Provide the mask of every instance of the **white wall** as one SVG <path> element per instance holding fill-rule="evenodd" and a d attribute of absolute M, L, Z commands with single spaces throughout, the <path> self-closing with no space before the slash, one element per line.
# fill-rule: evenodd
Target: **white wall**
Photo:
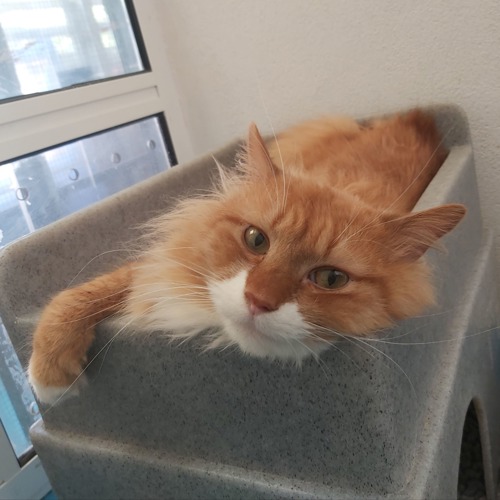
<path fill-rule="evenodd" d="M 335 112 L 359 116 L 436 102 L 457 103 L 465 109 L 470 121 L 485 219 L 488 226 L 495 229 L 500 216 L 500 90 L 500 2 L 496 0 L 239 0 L 158 0 L 164 29 L 167 59 L 174 73 L 186 122 L 197 154 L 216 148 L 235 136 L 243 136 L 249 121 L 254 120 L 265 131 L 269 131 L 269 119 L 277 129 L 306 117 Z M 497 247 L 500 251 L 500 236 Z"/>

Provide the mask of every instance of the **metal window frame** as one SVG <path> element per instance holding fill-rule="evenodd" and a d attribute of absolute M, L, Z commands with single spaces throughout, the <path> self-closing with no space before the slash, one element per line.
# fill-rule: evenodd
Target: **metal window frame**
<path fill-rule="evenodd" d="M 30 498 L 33 499 L 40 499 L 51 490 L 51 485 L 44 471 L 38 456 L 31 458 L 25 465 L 21 467 L 13 450 L 3 425 L 0 420 L 0 500 L 9 500 Z"/>

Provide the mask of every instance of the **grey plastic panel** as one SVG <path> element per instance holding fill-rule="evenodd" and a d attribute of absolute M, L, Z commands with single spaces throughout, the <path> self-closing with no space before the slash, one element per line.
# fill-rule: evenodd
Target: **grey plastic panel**
<path fill-rule="evenodd" d="M 500 428 L 499 383 L 500 374 L 496 274 L 493 267 L 491 238 L 482 228 L 472 153 L 465 116 L 453 106 L 435 109 L 452 152 L 418 203 L 419 209 L 449 202 L 463 202 L 470 208 L 464 222 L 444 240 L 449 254 L 434 252 L 429 256 L 435 272 L 440 306 L 426 315 L 403 322 L 381 338 L 360 343 L 344 342 L 324 355 L 320 364 L 310 360 L 299 370 L 232 353 L 201 353 L 195 343 L 174 347 L 161 332 L 150 335 L 135 333 L 116 337 L 107 347 L 118 327 L 109 323 L 101 327 L 92 353 L 103 352 L 88 369 L 90 383 L 79 398 L 68 400 L 51 409 L 43 408 L 44 420 L 32 428 L 32 438 L 57 493 L 64 498 L 155 498 L 456 498 L 462 426 L 469 403 L 475 399 L 481 426 L 488 492 L 492 496 L 499 463 Z M 0 259 L 0 284 L 12 281 L 16 274 L 27 278 L 0 300 L 0 311 L 18 347 L 28 341 L 39 309 L 51 293 L 65 286 L 91 258 L 103 252 L 124 248 L 140 234 L 132 225 L 171 205 L 172 199 L 208 186 L 215 169 L 211 156 L 160 175 L 96 207 L 53 226 L 7 249 Z M 102 263 L 79 274 L 77 282 L 127 258 L 120 251 L 105 254 Z M 230 164 L 235 144 L 215 154 L 220 161 Z M 90 241 L 82 236 L 90 231 L 95 236 Z"/>

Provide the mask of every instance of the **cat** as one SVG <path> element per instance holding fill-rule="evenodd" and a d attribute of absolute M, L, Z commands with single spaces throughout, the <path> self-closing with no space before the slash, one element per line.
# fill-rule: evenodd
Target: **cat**
<path fill-rule="evenodd" d="M 308 356 L 317 356 L 341 335 L 365 336 L 419 313 L 435 301 L 430 271 L 422 257 L 429 247 L 458 224 L 467 211 L 462 204 L 450 204 L 412 214 L 411 209 L 448 155 L 432 115 L 418 109 L 400 114 L 363 123 L 347 118 L 324 118 L 304 123 L 285 131 L 266 143 L 254 123 L 250 125 L 246 147 L 235 168 L 228 170 L 219 165 L 220 184 L 212 195 L 185 200 L 176 209 L 154 221 L 150 245 L 137 260 L 55 296 L 42 313 L 33 337 L 33 350 L 28 369 L 30 382 L 41 402 L 53 403 L 69 390 L 76 393 L 94 335 L 94 327 L 99 321 L 118 312 L 133 329 L 162 330 L 177 338 L 189 338 L 203 333 L 207 347 L 237 346 L 248 355 L 298 362 Z"/>

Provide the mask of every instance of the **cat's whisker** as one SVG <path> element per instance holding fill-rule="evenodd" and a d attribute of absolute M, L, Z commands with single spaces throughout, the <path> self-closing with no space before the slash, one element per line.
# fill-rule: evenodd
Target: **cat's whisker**
<path fill-rule="evenodd" d="M 90 318 L 101 315 L 104 312 L 117 309 L 116 308 L 126 304 L 127 298 L 117 304 L 102 308 L 94 312 L 87 315 L 78 317 L 76 319 L 58 322 L 46 322 L 47 325 L 54 326 L 59 326 L 73 323 L 77 323 Z M 141 299 L 142 298 L 143 302 L 148 302 L 157 297 L 157 292 L 155 289 L 154 291 L 146 292 L 143 294 L 139 294 L 136 298 Z M 185 298 L 193 296 L 197 296 L 195 292 L 191 293 L 183 294 L 177 294 L 174 296 L 167 298 L 170 300 L 175 300 L 179 298 Z M 153 297 L 150 298 L 145 295 L 147 294 L 149 295 L 153 294 Z M 200 298 L 204 298 L 204 296 L 200 296 Z M 210 303 L 208 299 L 206 303 Z M 138 303 L 141 303 L 138 299 Z M 118 311 L 119 313 L 124 311 Z"/>
<path fill-rule="evenodd" d="M 393 248 L 383 244 L 382 242 L 375 240 L 367 238 L 357 238 L 353 240 L 350 238 L 345 239 L 346 243 L 348 241 L 352 243 L 361 242 L 367 242 L 372 243 L 376 245 L 390 253 L 393 253 Z"/>
<path fill-rule="evenodd" d="M 112 305 L 107 307 L 101 308 L 99 310 L 84 316 L 80 316 L 72 320 L 70 320 L 55 322 L 47 321 L 45 324 L 49 326 L 60 326 L 74 323 L 78 323 L 84 320 L 98 316 L 107 311 L 113 311 L 116 309 L 116 305 Z"/>
<path fill-rule="evenodd" d="M 168 247 L 168 249 L 166 249 L 170 252 L 171 251 L 185 250 L 189 250 L 196 249 L 196 247 L 190 246 L 179 246 L 177 247 Z"/>
<path fill-rule="evenodd" d="M 130 289 L 127 287 L 113 293 L 94 299 L 87 300 L 86 303 L 91 304 L 101 302 L 106 299 L 111 298 L 117 295 L 123 294 L 123 293 L 128 291 Z"/>
<path fill-rule="evenodd" d="M 170 263 L 183 267 L 193 272 L 197 275 L 202 277 L 208 280 L 217 279 L 217 276 L 213 274 L 211 275 L 207 273 L 197 269 L 191 265 L 173 259 L 168 257 L 164 257 L 163 260 Z M 152 263 L 144 264 L 137 267 L 141 269 L 157 268 L 158 264 L 157 262 L 150 262 Z"/>
<path fill-rule="evenodd" d="M 346 353 L 337 342 L 333 341 L 329 341 L 319 336 L 312 331 L 306 330 L 309 336 L 313 338 L 317 342 L 323 343 L 333 348 L 339 352 L 350 361 L 353 365 L 357 367 L 360 372 L 363 372 L 362 368 L 355 362 L 353 358 Z"/>
<path fill-rule="evenodd" d="M 134 292 L 134 297 L 140 297 L 142 293 L 157 294 L 165 293 L 176 290 L 183 290 L 188 291 L 193 293 L 197 293 L 201 296 L 205 296 L 208 292 L 208 288 L 206 286 L 196 285 L 192 285 L 188 283 L 181 283 L 169 282 L 168 286 L 161 282 L 156 283 L 145 283 L 135 284 L 131 286 L 129 290 Z M 136 291 L 146 289 L 147 292 L 136 293 Z"/>
<path fill-rule="evenodd" d="M 423 345 L 428 345 L 446 343 L 453 343 L 461 340 L 465 340 L 479 336 L 490 332 L 498 329 L 498 326 L 494 326 L 494 327 L 474 333 L 469 335 L 459 336 L 452 338 L 435 340 L 418 342 L 394 342 L 383 339 L 363 338 L 367 342 L 371 342 L 387 344 L 392 345 L 406 345 L 410 346 Z M 399 338 L 398 336 L 393 338 Z"/>
<path fill-rule="evenodd" d="M 441 311 L 437 311 L 439 312 L 425 314 L 412 316 L 412 318 L 419 318 L 419 319 L 423 318 L 427 318 L 439 316 L 449 314 L 456 311 L 461 309 L 464 306 L 460 305 L 458 305 L 451 308 Z"/>
<path fill-rule="evenodd" d="M 354 233 L 344 240 L 345 243 L 350 242 L 370 242 L 376 244 L 380 247 L 385 249 L 385 250 L 393 252 L 393 248 L 383 244 L 382 242 L 367 238 L 360 238 L 352 239 L 359 234 L 370 227 L 374 227 L 380 225 L 390 224 L 398 221 L 403 219 L 405 216 L 399 216 L 388 220 L 370 223 L 366 225 L 362 228 Z M 435 250 L 443 250 L 439 242 L 429 243 L 428 241 L 418 238 L 417 235 L 413 235 L 412 240 L 413 238 L 414 243 L 421 243 L 422 245 Z"/>
<path fill-rule="evenodd" d="M 327 328 L 324 329 L 339 336 L 346 340 L 350 340 L 361 343 L 374 350 L 386 358 L 397 367 L 400 371 L 405 377 L 409 384 L 415 397 L 417 397 L 417 394 L 413 384 L 407 374 L 399 364 L 393 359 L 384 352 L 365 342 L 367 340 L 373 340 L 364 338 L 364 340 L 358 337 L 352 335 L 351 339 L 346 338 L 348 337 L 340 334 L 339 333 Z M 316 335 L 316 339 L 320 341 L 323 340 L 328 344 L 332 346 L 336 346 L 334 342 L 329 342 L 325 339 L 324 339 Z M 314 328 L 319 325 L 310 324 Z M 364 352 L 369 353 L 366 349 L 362 349 Z M 312 335 L 315 335 L 314 332 L 311 332 Z M 355 364 L 353 360 L 350 360 Z"/>
<path fill-rule="evenodd" d="M 326 363 L 322 360 L 320 356 L 299 339 L 295 338 L 294 341 L 298 343 L 304 347 L 307 351 L 309 351 L 314 359 L 318 364 L 327 378 L 331 375 L 331 371 Z"/>
<path fill-rule="evenodd" d="M 333 334 L 350 343 L 356 346 L 367 354 L 373 358 L 374 354 L 368 350 L 363 348 L 354 341 L 355 337 L 353 336 L 346 335 L 334 330 L 309 323 L 312 327 L 318 328 L 322 331 L 332 334 Z"/>
<path fill-rule="evenodd" d="M 402 198 L 421 176 L 428 167 L 432 160 L 439 150 L 443 144 L 447 136 L 451 132 L 448 130 L 442 137 L 438 144 L 433 151 L 431 155 L 425 164 L 420 171 L 399 195 L 386 207 L 380 212 L 369 222 L 348 238 L 348 240 L 373 225 L 385 224 L 388 221 L 379 221 L 382 215 L 386 213 Z"/>
<path fill-rule="evenodd" d="M 271 203 L 278 203 L 278 194 L 276 191 L 276 195 L 272 195 L 274 194 L 269 190 L 267 180 L 264 176 L 260 175 L 258 175 L 259 179 L 261 180 L 265 190 Z"/>
<path fill-rule="evenodd" d="M 306 321 L 307 325 L 313 329 L 313 332 L 317 331 L 321 331 L 341 338 L 344 340 L 348 340 L 348 334 L 342 333 L 332 328 L 327 327 L 314 323 L 310 321 Z"/>
<path fill-rule="evenodd" d="M 86 263 L 67 285 L 66 288 L 70 288 L 73 283 L 84 270 L 96 260 L 108 254 L 119 252 L 124 252 L 138 256 L 140 255 L 138 251 L 134 251 L 129 248 L 125 249 L 115 249 L 102 252 L 94 257 Z M 172 251 L 187 249 L 191 249 L 195 248 L 191 246 L 189 247 L 172 247 L 167 250 Z M 131 260 L 128 261 L 131 262 Z"/>
<path fill-rule="evenodd" d="M 104 365 L 105 360 L 109 351 L 111 347 L 111 342 L 107 347 L 102 357 L 102 358 L 98 371 L 96 378 L 97 378 L 100 376 L 102 369 Z"/>
<path fill-rule="evenodd" d="M 293 176 L 290 173 L 288 176 L 288 182 L 286 185 L 284 199 L 285 197 L 284 206 L 284 210 L 286 209 L 287 201 L 288 203 L 288 198 L 290 187 L 292 183 Z M 285 171 L 283 168 L 283 174 L 285 177 Z"/>
<path fill-rule="evenodd" d="M 113 249 L 111 250 L 105 251 L 95 256 L 83 266 L 80 270 L 71 280 L 67 285 L 66 288 L 69 288 L 74 282 L 81 274 L 84 270 L 96 260 L 101 257 L 108 254 L 119 252 L 123 252 L 132 253 L 131 249 Z"/>
<path fill-rule="evenodd" d="M 349 229 L 354 223 L 360 214 L 362 210 L 363 206 L 362 204 L 358 204 L 357 210 L 355 214 L 352 217 L 346 226 L 339 234 L 335 239 L 333 243 L 329 245 L 329 248 L 333 248 L 340 240 L 342 237 Z"/>
<path fill-rule="evenodd" d="M 239 348 L 238 344 L 234 342 L 228 342 L 227 344 L 219 349 L 219 352 L 223 352 L 232 347 L 233 349 L 232 353 L 236 352 Z"/>
<path fill-rule="evenodd" d="M 411 329 L 404 333 L 391 337 L 392 336 L 385 337 L 381 337 L 380 340 L 392 340 L 394 339 L 401 338 L 411 335 L 412 335 L 426 327 L 427 325 L 423 324 L 421 325 L 414 327 L 416 328 Z M 379 340 L 379 339 L 374 338 L 374 335 L 376 335 L 381 332 L 372 332 L 372 336 L 368 336 L 368 335 L 363 338 L 366 340 Z"/>
<path fill-rule="evenodd" d="M 229 189 L 229 177 L 223 165 L 212 155 L 213 160 L 218 170 L 220 182 L 221 182 L 221 187 L 223 192 L 227 192 Z"/>
<path fill-rule="evenodd" d="M 197 292 L 177 293 L 173 294 L 161 295 L 152 290 L 151 295 L 144 295 L 144 294 L 134 298 L 134 304 L 149 303 L 153 302 L 156 304 L 167 300 L 174 301 L 180 298 L 185 299 L 193 299 L 191 302 L 194 304 L 200 304 L 205 303 L 209 304 L 210 302 L 205 295 L 202 295 Z"/>
<path fill-rule="evenodd" d="M 193 264 L 189 265 L 179 260 L 164 254 L 163 249 L 153 249 L 148 252 L 151 256 L 156 254 L 163 260 L 181 266 L 198 274 L 206 278 L 212 279 L 217 276 L 214 273 L 210 274 L 206 274 L 206 269 L 202 268 L 196 268 Z M 156 261 L 151 263 L 144 263 L 139 265 L 138 267 L 143 268 L 153 267 L 158 265 Z"/>
<path fill-rule="evenodd" d="M 295 346 L 294 345 L 294 341 L 295 341 L 300 344 L 301 344 L 300 340 L 298 339 L 292 339 L 286 336 L 281 336 L 282 340 L 283 339 L 293 352 L 294 354 L 296 364 L 301 362 L 301 357 L 299 356 Z"/>
<path fill-rule="evenodd" d="M 341 136 L 343 140 L 346 145 L 355 156 L 356 157 L 358 162 L 368 169 L 370 169 L 370 166 L 367 160 L 361 156 L 360 152 L 355 148 L 352 142 L 348 140 L 348 139 L 345 135 L 341 135 Z M 360 128 L 359 132 L 362 132 L 362 129 Z"/>
<path fill-rule="evenodd" d="M 285 183 L 284 171 L 285 173 L 285 167 L 281 150 L 280 146 L 270 115 L 269 110 L 264 100 L 263 95 L 260 78 L 259 79 L 257 74 L 257 83 L 259 94 L 260 100 L 266 115 L 267 120 L 272 132 L 273 136 L 278 152 L 280 160 L 281 165 L 281 169 L 283 173 L 283 180 Z M 270 165 L 271 170 L 272 170 L 276 186 L 276 193 L 278 197 L 278 187 L 275 170 L 273 165 Z M 277 210 L 279 207 L 279 202 L 277 197 Z M 284 212 L 284 204 L 281 211 Z M 267 155 L 267 150 L 265 152 Z"/>
<path fill-rule="evenodd" d="M 190 302 L 194 304 L 211 304 L 209 298 L 205 295 L 198 292 L 177 293 L 173 294 L 159 295 L 153 292 L 153 297 L 145 296 L 139 297 L 136 304 L 145 303 L 150 303 L 153 301 L 158 305 L 167 301 L 175 301 L 179 299 L 186 299 L 186 303 Z"/>
<path fill-rule="evenodd" d="M 90 365 L 92 365 L 102 351 L 108 347 L 120 333 L 122 333 L 133 321 L 133 319 L 128 322 L 121 328 L 117 331 L 93 357 L 86 365 L 75 379 L 66 389 L 56 400 L 56 401 L 49 406 L 49 408 L 42 412 L 42 416 L 46 415 L 49 412 L 55 407 L 58 403 L 78 382 L 84 374 Z"/>
<path fill-rule="evenodd" d="M 279 207 L 280 209 L 279 200 L 279 189 L 278 182 L 274 165 L 272 164 L 271 160 L 268 160 L 268 166 L 271 171 L 273 177 L 275 188 L 276 200 L 275 198 L 276 206 L 276 210 L 279 214 Z M 264 152 L 267 157 L 268 154 L 267 150 L 265 146 L 265 145 L 259 142 L 257 147 L 261 148 Z"/>
<path fill-rule="evenodd" d="M 273 125 L 270 119 L 269 114 L 266 107 L 266 114 L 268 118 L 268 121 L 272 131 L 273 136 L 277 149 L 280 160 L 282 177 L 283 177 L 283 195 L 282 204 L 280 212 L 283 213 L 285 212 L 286 198 L 286 181 L 285 162 L 284 164 L 281 148 Z M 276 181 L 276 174 L 273 167 L 271 167 L 275 176 Z"/>
<path fill-rule="evenodd" d="M 383 210 L 382 209 L 381 215 L 385 213 L 391 209 L 398 201 L 402 199 L 409 190 L 421 176 L 428 167 L 432 160 L 444 143 L 451 130 L 452 129 L 448 129 L 445 133 L 442 134 L 442 137 L 438 144 L 433 151 L 427 162 L 420 171 L 415 177 L 400 194 L 398 197 Z"/>
<path fill-rule="evenodd" d="M 411 380 L 405 370 L 392 358 L 389 355 L 358 337 L 353 337 L 356 341 L 361 343 L 373 349 L 380 354 L 390 361 L 393 365 L 397 367 L 398 369 L 404 376 L 408 382 L 412 390 L 415 399 L 418 399 L 417 393 L 413 384 Z"/>

